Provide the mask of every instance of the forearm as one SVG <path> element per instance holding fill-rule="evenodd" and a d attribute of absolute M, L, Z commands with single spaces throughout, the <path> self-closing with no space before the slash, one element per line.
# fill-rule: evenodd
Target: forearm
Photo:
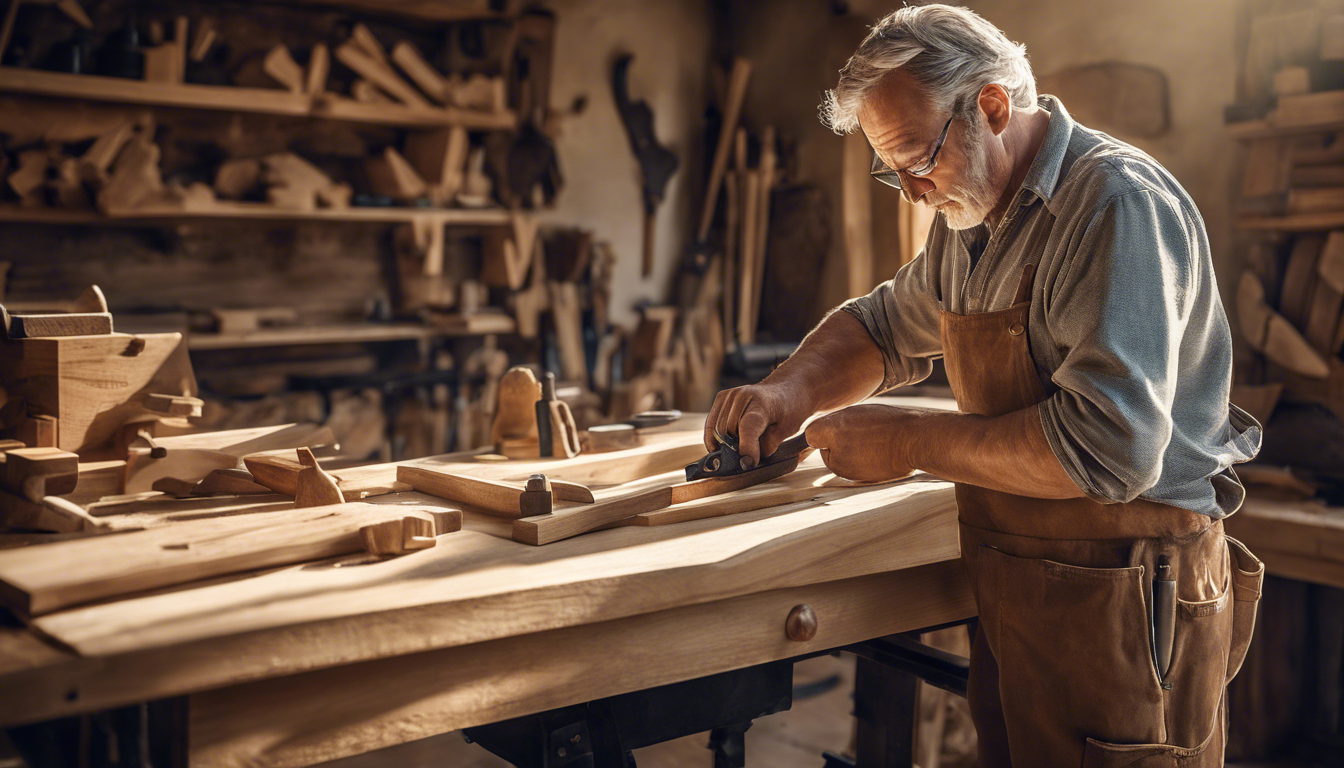
<path fill-rule="evenodd" d="M 1033 406 L 997 417 L 989 417 L 947 412 L 930 412 L 915 421 L 898 436 L 913 467 L 950 481 L 970 484 L 1018 495 L 1040 498 L 1079 498 L 1085 495 L 1064 470 L 1049 444 L 1042 428 L 1037 406 Z"/>
<path fill-rule="evenodd" d="M 861 322 L 848 312 L 835 311 L 807 336 L 797 350 L 761 383 L 786 388 L 790 396 L 808 405 L 811 413 L 831 410 L 855 403 L 874 394 L 882 384 L 884 377 L 884 366 L 881 352 Z"/>

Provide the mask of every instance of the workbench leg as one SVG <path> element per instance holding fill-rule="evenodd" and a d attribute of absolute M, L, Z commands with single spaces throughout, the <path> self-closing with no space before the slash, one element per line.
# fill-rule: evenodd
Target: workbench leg
<path fill-rule="evenodd" d="M 714 759 L 713 768 L 745 768 L 746 763 L 745 752 L 745 733 L 753 724 L 749 721 L 744 723 L 718 727 L 710 731 L 708 748 L 713 752 Z"/>
<path fill-rule="evenodd" d="M 917 717 L 917 696 L 919 680 L 915 675 L 894 669 L 859 656 L 856 662 L 855 694 L 855 715 L 857 719 L 856 768 L 910 768 L 913 764 L 913 743 Z"/>
<path fill-rule="evenodd" d="M 637 768 L 632 754 L 622 746 L 620 729 L 610 703 L 606 700 L 596 700 L 587 704 L 587 723 L 593 759 L 593 768 Z"/>

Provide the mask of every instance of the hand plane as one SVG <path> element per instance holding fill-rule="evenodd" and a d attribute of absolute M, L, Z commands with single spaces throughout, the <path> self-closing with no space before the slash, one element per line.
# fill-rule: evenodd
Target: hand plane
<path fill-rule="evenodd" d="M 741 457 L 738 451 L 738 438 L 733 435 L 719 435 L 716 430 L 715 435 L 719 442 L 718 448 L 708 453 L 697 462 L 686 467 L 686 476 L 688 481 L 710 478 L 733 476 L 747 471 L 741 464 Z M 809 448 L 804 432 L 783 442 L 773 454 L 761 460 L 758 466 L 752 469 L 768 466 L 796 457 Z"/>

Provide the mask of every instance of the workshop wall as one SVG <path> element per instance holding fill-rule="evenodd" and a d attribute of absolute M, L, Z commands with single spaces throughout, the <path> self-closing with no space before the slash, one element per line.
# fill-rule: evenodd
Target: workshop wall
<path fill-rule="evenodd" d="M 553 210 L 541 215 L 541 222 L 583 227 L 611 243 L 617 258 L 613 280 L 612 321 L 631 329 L 638 319 L 632 307 L 643 298 L 659 304 L 667 300 L 673 274 L 690 241 L 703 194 L 704 139 L 705 125 L 703 107 L 710 99 L 705 87 L 710 79 L 712 27 L 708 0 L 551 0 L 545 5 L 557 14 L 558 24 L 551 98 L 553 109 L 567 109 L 576 97 L 586 97 L 586 109 L 563 120 L 557 148 L 566 182 Z M 640 278 L 643 216 L 639 169 L 614 104 L 609 82 L 614 54 L 623 51 L 635 55 L 629 75 L 630 98 L 647 101 L 653 112 L 658 140 L 677 154 L 680 163 L 657 213 L 654 272 L 647 278 Z"/>

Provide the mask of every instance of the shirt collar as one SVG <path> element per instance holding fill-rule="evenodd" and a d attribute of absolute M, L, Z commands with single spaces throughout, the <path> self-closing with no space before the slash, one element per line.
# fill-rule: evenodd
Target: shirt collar
<path fill-rule="evenodd" d="M 1038 98 L 1038 106 L 1051 113 L 1044 139 L 1020 187 L 1032 192 L 1049 206 L 1061 174 L 1073 132 L 1074 122 L 1060 101 L 1053 96 L 1045 95 Z"/>

